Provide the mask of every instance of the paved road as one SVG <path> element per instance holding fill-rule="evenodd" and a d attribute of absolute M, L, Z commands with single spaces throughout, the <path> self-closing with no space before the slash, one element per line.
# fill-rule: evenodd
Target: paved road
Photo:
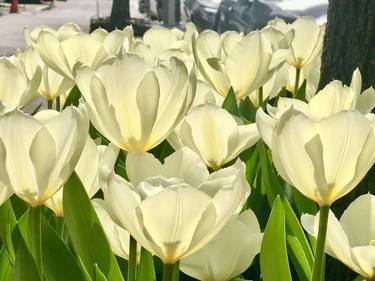
<path fill-rule="evenodd" d="M 25 25 L 32 27 L 44 24 L 45 25 L 49 25 L 54 28 L 58 28 L 65 23 L 70 22 L 76 22 L 84 31 L 89 32 L 90 17 L 97 15 L 96 0 L 69 0 L 65 2 L 56 0 L 54 8 L 41 11 L 37 11 L 37 9 L 30 9 L 26 11 L 22 11 L 18 14 L 9 14 L 0 16 L 0 55 L 10 55 L 18 48 L 24 48 L 25 44 L 23 34 L 22 32 Z M 100 16 L 105 16 L 109 15 L 112 3 L 112 0 L 99 0 Z"/>

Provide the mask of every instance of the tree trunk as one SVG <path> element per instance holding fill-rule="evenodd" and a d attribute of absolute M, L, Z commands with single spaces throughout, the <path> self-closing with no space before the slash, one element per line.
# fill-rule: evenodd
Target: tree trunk
<path fill-rule="evenodd" d="M 353 71 L 358 67 L 361 71 L 363 82 L 362 87 L 365 89 L 372 85 L 375 86 L 375 0 L 329 0 L 328 16 L 322 58 L 322 64 L 319 88 L 321 89 L 331 81 L 335 79 L 340 80 L 346 85 L 350 84 Z M 333 204 L 333 210 L 338 217 L 341 217 L 342 213 L 353 200 L 359 196 L 369 192 L 375 195 L 375 167 L 373 167 L 359 186 L 346 196 Z M 356 275 L 340 263 L 332 258 L 327 258 L 326 281 L 352 281 Z"/>
<path fill-rule="evenodd" d="M 113 0 L 113 2 L 110 19 L 111 24 L 121 26 L 122 24 L 130 19 L 130 11 L 129 0 Z"/>

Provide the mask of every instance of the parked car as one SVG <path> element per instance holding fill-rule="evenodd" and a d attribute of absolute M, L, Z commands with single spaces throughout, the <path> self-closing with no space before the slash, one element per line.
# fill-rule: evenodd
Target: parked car
<path fill-rule="evenodd" d="M 183 14 L 182 18 L 187 21 L 192 21 L 196 25 L 199 30 L 210 29 L 214 29 L 215 21 L 217 13 L 221 0 L 184 0 L 183 7 Z"/>
<path fill-rule="evenodd" d="M 185 7 L 184 12 L 187 18 L 194 22 L 200 30 L 208 28 L 212 28 L 220 32 L 228 30 L 235 30 L 241 32 L 248 32 L 262 27 L 266 25 L 268 21 L 276 17 L 283 19 L 288 22 L 292 22 L 299 16 L 308 15 L 314 17 L 318 22 L 322 23 L 326 21 L 326 16 L 328 5 L 328 0 L 221 0 L 184 0 Z"/>

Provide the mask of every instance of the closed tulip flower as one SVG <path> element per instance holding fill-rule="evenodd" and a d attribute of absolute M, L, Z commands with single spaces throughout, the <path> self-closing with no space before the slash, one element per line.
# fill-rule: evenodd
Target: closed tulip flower
<path fill-rule="evenodd" d="M 108 139 L 123 150 L 143 152 L 147 151 L 161 143 L 172 131 L 178 124 L 189 109 L 195 94 L 196 84 L 194 72 L 189 73 L 183 62 L 172 57 L 171 70 L 163 66 L 152 67 L 141 58 L 135 55 L 125 54 L 115 59 L 112 64 L 100 66 L 96 71 L 86 68 L 79 70 L 76 78 L 77 84 L 86 102 L 90 118 L 96 128 Z"/>
<path fill-rule="evenodd" d="M 41 31 L 38 37 L 37 46 L 38 51 L 42 59 L 48 67 L 61 75 L 73 80 L 74 80 L 75 67 L 78 63 L 91 68 L 96 69 L 110 57 L 118 54 L 121 49 L 126 34 L 118 29 L 108 34 L 103 31 L 99 31 L 88 34 L 79 33 L 60 41 L 57 35 L 45 31 Z"/>
<path fill-rule="evenodd" d="M 35 207 L 40 206 L 59 190 L 70 176 L 74 169 L 78 161 L 87 138 L 89 124 L 86 111 L 81 107 L 78 109 L 69 107 L 60 113 L 56 111 L 48 110 L 39 111 L 35 116 L 31 116 L 20 111 L 16 110 L 5 115 L 0 120 L 0 154 L 2 158 L 0 163 L 1 167 L 0 181 L 9 187 L 13 189 L 18 196 Z"/>
<path fill-rule="evenodd" d="M 198 106 L 191 110 L 186 116 L 180 125 L 168 139 L 171 145 L 176 149 L 183 146 L 187 146 L 196 152 L 208 166 L 216 170 L 220 168 L 225 164 L 237 157 L 241 152 L 255 144 L 260 137 L 255 123 L 244 125 L 241 119 L 237 119 L 225 110 L 211 103 Z"/>
<path fill-rule="evenodd" d="M 209 281 L 228 281 L 245 271 L 251 264 L 254 258 L 260 251 L 261 244 L 263 235 L 260 231 L 259 224 L 255 215 L 249 208 L 239 215 L 232 218 L 220 233 L 205 246 L 193 254 L 181 260 L 181 271 L 188 275 L 200 280 Z"/>
<path fill-rule="evenodd" d="M 328 222 L 327 238 L 325 246 L 325 251 L 331 256 L 339 260 L 351 269 L 369 281 L 375 280 L 375 230 L 374 226 L 375 216 L 375 195 L 367 194 L 359 197 L 350 204 L 339 220 L 338 220 L 333 212 L 330 212 Z M 316 217 L 306 214 L 300 218 L 304 227 L 311 235 L 317 236 L 319 219 L 319 213 Z"/>
<path fill-rule="evenodd" d="M 291 108 L 281 116 L 272 132 L 271 146 L 274 164 L 280 175 L 290 184 L 295 187 L 302 193 L 322 206 L 329 206 L 335 201 L 350 192 L 364 177 L 375 161 L 375 119 L 372 115 L 367 118 L 357 111 L 343 111 L 318 121 L 312 120 L 302 113 Z"/>
<path fill-rule="evenodd" d="M 128 154 L 127 163 L 127 172 L 131 183 L 118 176 L 114 175 L 108 177 L 108 189 L 105 195 L 106 204 L 111 206 L 112 210 L 111 215 L 113 220 L 126 229 L 137 241 L 140 245 L 159 257 L 166 264 L 174 264 L 182 258 L 191 254 L 205 245 L 221 230 L 234 214 L 240 211 L 249 193 L 249 187 L 245 177 L 243 163 L 239 162 L 232 166 L 209 175 L 205 165 L 196 154 L 187 148 L 177 151 L 165 159 L 164 165 L 162 164 L 150 154 L 139 154 L 132 152 Z"/>
<path fill-rule="evenodd" d="M 0 96 L 0 115 L 6 113 L 15 109 L 24 107 L 26 105 L 34 98 L 41 79 L 41 68 L 36 68 L 34 72 L 29 79 L 26 73 L 22 61 L 18 58 L 13 56 L 9 58 L 5 57 L 0 57 L 0 83 L 1 87 Z"/>
<path fill-rule="evenodd" d="M 117 147 L 112 144 L 107 145 L 98 145 L 90 138 L 88 138 L 79 160 L 75 168 L 75 171 L 79 177 L 89 197 L 93 197 L 104 184 L 103 178 L 114 169 L 114 167 L 119 151 Z M 56 215 L 61 217 L 64 216 L 63 207 L 63 191 L 61 188 L 57 193 L 52 196 L 49 200 L 45 202 L 46 206 L 53 210 Z"/>
<path fill-rule="evenodd" d="M 235 93 L 236 98 L 239 99 L 251 93 L 260 87 L 271 78 L 273 71 L 270 66 L 273 55 L 273 51 L 270 42 L 262 32 L 258 31 L 250 33 L 244 37 L 230 33 L 225 36 L 221 36 L 215 32 L 210 30 L 206 30 L 193 39 L 193 45 L 194 55 L 199 71 L 209 85 L 210 84 L 221 96 L 226 96 L 231 86 Z"/>

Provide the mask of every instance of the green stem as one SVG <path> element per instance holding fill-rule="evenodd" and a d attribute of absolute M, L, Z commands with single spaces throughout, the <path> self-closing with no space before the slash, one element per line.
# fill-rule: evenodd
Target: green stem
<path fill-rule="evenodd" d="M 263 108 L 263 86 L 261 86 L 258 91 L 258 108 L 261 107 Z"/>
<path fill-rule="evenodd" d="M 52 100 L 48 100 L 47 103 L 47 107 L 48 109 L 52 109 L 53 101 Z"/>
<path fill-rule="evenodd" d="M 128 276 L 127 281 L 135 281 L 136 279 L 136 273 L 137 261 L 136 263 L 137 255 L 137 241 L 131 236 L 130 235 L 129 252 L 128 271 Z"/>
<path fill-rule="evenodd" d="M 37 266 L 39 270 L 40 276 L 43 277 L 42 251 L 42 235 L 41 228 L 42 210 L 42 206 L 37 206 L 39 207 L 32 207 L 29 212 L 29 230 L 31 241 L 31 245 L 35 261 Z"/>
<path fill-rule="evenodd" d="M 63 237 L 64 235 L 64 231 L 65 221 L 64 217 L 56 217 L 56 229 L 55 227 L 56 232 L 60 237 L 63 241 L 64 237 Z"/>
<path fill-rule="evenodd" d="M 179 261 L 174 264 L 164 264 L 163 269 L 163 281 L 179 281 Z"/>
<path fill-rule="evenodd" d="M 324 281 L 325 279 L 322 270 L 324 267 L 324 251 L 327 231 L 329 211 L 329 206 L 321 206 L 320 208 L 319 221 L 319 227 L 316 247 L 314 263 L 313 270 L 312 281 Z"/>
<path fill-rule="evenodd" d="M 60 111 L 60 96 L 57 96 L 56 99 L 56 110 L 59 111 Z"/>
<path fill-rule="evenodd" d="M 301 69 L 300 68 L 296 68 L 296 77 L 295 81 L 294 90 L 293 96 L 296 97 L 298 93 L 299 84 L 300 76 Z"/>

